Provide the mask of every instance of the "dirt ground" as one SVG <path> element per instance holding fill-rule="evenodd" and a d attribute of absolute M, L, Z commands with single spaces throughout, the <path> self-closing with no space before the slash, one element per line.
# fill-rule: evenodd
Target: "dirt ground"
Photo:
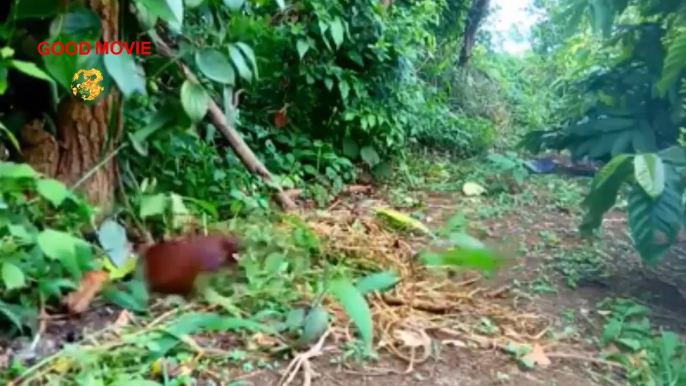
<path fill-rule="evenodd" d="M 504 294 L 492 301 L 521 311 L 543 315 L 552 321 L 546 334 L 568 333 L 564 339 L 551 339 L 542 344 L 551 362 L 549 366 L 532 369 L 523 369 L 512 356 L 497 349 L 475 347 L 464 341 L 433 335 L 434 351 L 423 363 L 415 364 L 408 370 L 409 363 L 382 349 L 377 363 L 368 362 L 363 365 L 337 364 L 335 360 L 342 352 L 334 343 L 324 345 L 325 354 L 311 361 L 315 375 L 312 385 L 339 385 L 352 386 L 365 385 L 394 386 L 425 385 L 448 386 L 526 385 L 567 386 L 625 384 L 620 367 L 600 360 L 595 338 L 602 333 L 602 319 L 595 309 L 598 302 L 610 296 L 632 297 L 650 303 L 655 321 L 678 331 L 683 327 L 679 322 L 686 314 L 686 300 L 679 290 L 680 282 L 664 272 L 643 270 L 628 241 L 625 219 L 621 213 L 612 213 L 606 217 L 604 240 L 611 240 L 591 254 L 598 258 L 587 265 L 605 264 L 608 275 L 581 275 L 574 289 L 567 285 L 570 277 L 576 277 L 578 267 L 584 267 L 585 261 L 566 261 L 559 256 L 572 255 L 584 245 L 576 230 L 579 212 L 545 200 L 541 197 L 529 197 L 527 201 L 515 204 L 508 210 L 496 215 L 482 213 L 483 219 L 470 224 L 474 231 L 500 244 L 526 251 L 512 265 L 492 278 L 479 283 L 483 291 L 498 291 Z M 56 323 L 50 329 L 45 341 L 55 342 L 80 339 L 83 326 L 96 331 L 99 325 L 111 323 L 117 311 L 102 309 L 78 323 Z M 423 199 L 427 203 L 425 220 L 433 225 L 443 223 L 455 210 L 471 204 L 455 199 L 455 194 L 427 193 Z M 213 384 L 238 385 L 277 385 L 288 362 L 283 362 L 277 369 L 249 372 L 228 383 L 219 380 Z M 673 264 L 678 264 L 683 254 L 678 246 L 666 259 Z M 562 317 L 571 310 L 574 314 L 573 321 Z M 303 381 L 299 374 L 291 384 L 300 385 Z M 54 351 L 55 347 L 47 347 L 47 351 Z M 17 346 L 16 341 L 7 346 Z"/>

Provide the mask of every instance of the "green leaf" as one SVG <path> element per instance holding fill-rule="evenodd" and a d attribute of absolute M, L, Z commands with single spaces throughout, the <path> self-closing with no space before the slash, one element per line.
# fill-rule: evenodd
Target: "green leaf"
<path fill-rule="evenodd" d="M 395 223 L 406 227 L 413 228 L 422 232 L 429 236 L 434 237 L 434 236 L 430 229 L 424 224 L 420 221 L 406 214 L 397 211 L 392 209 L 382 208 L 375 208 L 376 215 L 381 215 L 394 221 Z"/>
<path fill-rule="evenodd" d="M 17 60 L 11 60 L 10 65 L 17 70 L 23 73 L 32 77 L 54 83 L 53 77 L 51 77 L 34 63 Z"/>
<path fill-rule="evenodd" d="M 161 193 L 154 195 L 147 195 L 141 196 L 140 210 L 139 214 L 142 219 L 149 217 L 163 214 L 167 207 L 168 202 L 166 195 Z"/>
<path fill-rule="evenodd" d="M 340 47 L 342 45 L 344 38 L 344 33 L 343 22 L 339 17 L 335 17 L 329 24 L 333 40 L 336 47 Z"/>
<path fill-rule="evenodd" d="M 338 84 L 339 86 L 339 90 L 341 94 L 342 99 L 345 100 L 349 97 L 350 87 L 346 80 L 340 80 Z"/>
<path fill-rule="evenodd" d="M 351 320 L 355 324 L 362 339 L 367 345 L 368 349 L 371 349 L 373 338 L 372 320 L 370 308 L 364 297 L 352 283 L 346 279 L 337 279 L 331 283 L 330 290 L 333 295 Z"/>
<path fill-rule="evenodd" d="M 5 286 L 7 290 L 11 290 L 23 287 L 25 286 L 25 277 L 23 272 L 20 268 L 13 264 L 8 262 L 2 263 L 2 278 Z"/>
<path fill-rule="evenodd" d="M 391 163 L 387 161 L 383 162 L 380 162 L 372 168 L 372 173 L 375 179 L 381 181 L 387 179 L 391 177 L 393 173 L 393 168 Z"/>
<path fill-rule="evenodd" d="M 678 80 L 679 76 L 686 65 L 684 58 L 686 58 L 686 30 L 681 30 L 668 47 L 667 54 L 665 58 L 661 77 L 656 84 L 656 88 L 660 97 L 664 96 L 670 86 Z"/>
<path fill-rule="evenodd" d="M 223 0 L 223 3 L 230 9 L 235 11 L 236 10 L 240 10 L 243 6 L 245 4 L 245 0 Z"/>
<path fill-rule="evenodd" d="M 238 71 L 239 75 L 244 79 L 248 81 L 252 81 L 252 74 L 240 50 L 234 45 L 229 45 L 229 52 L 231 59 L 235 66 Z"/>
<path fill-rule="evenodd" d="M 360 150 L 356 143 L 355 142 L 351 137 L 345 137 L 343 140 L 342 149 L 343 147 L 343 153 L 346 157 L 351 159 L 353 160 L 357 158 L 360 154 Z"/>
<path fill-rule="evenodd" d="M 9 321 L 13 324 L 21 331 L 23 331 L 23 324 L 21 318 L 17 309 L 19 307 L 16 305 L 10 304 L 0 301 L 0 315 L 2 315 Z"/>
<path fill-rule="evenodd" d="M 75 7 L 69 13 L 60 14 L 51 22 L 50 29 L 50 37 L 54 39 L 58 37 L 66 38 L 61 42 L 88 42 L 93 43 L 101 39 L 102 24 L 99 16 L 93 10 L 83 7 Z M 93 44 L 91 51 L 95 48 Z"/>
<path fill-rule="evenodd" d="M 289 311 L 286 317 L 285 326 L 286 329 L 291 332 L 295 331 L 301 327 L 305 321 L 306 314 L 305 309 L 301 308 L 296 308 L 298 309 L 293 309 Z M 328 314 L 327 316 L 327 323 L 328 321 Z"/>
<path fill-rule="evenodd" d="M 183 4 L 182 0 L 137 0 L 142 4 L 153 14 L 158 17 L 169 23 L 183 24 Z"/>
<path fill-rule="evenodd" d="M 207 113 L 209 106 L 209 102 L 210 98 L 203 86 L 187 79 L 182 85 L 180 94 L 182 105 L 188 116 L 195 122 L 201 121 Z"/>
<path fill-rule="evenodd" d="M 144 78 L 140 73 L 133 57 L 125 51 L 118 55 L 111 53 L 104 55 L 104 64 L 109 74 L 113 79 L 125 97 L 129 97 L 137 92 L 143 95 L 147 95 Z"/>
<path fill-rule="evenodd" d="M 185 6 L 188 8 L 196 8 L 203 4 L 206 1 L 204 0 L 185 0 Z M 245 0 L 240 0 L 243 1 Z"/>
<path fill-rule="evenodd" d="M 0 178 L 18 179 L 23 178 L 29 178 L 33 179 L 38 177 L 39 175 L 30 165 L 26 164 L 19 164 L 11 162 L 0 162 Z"/>
<path fill-rule="evenodd" d="M 304 39 L 299 39 L 296 44 L 296 48 L 299 55 L 299 58 L 302 59 L 310 48 L 308 41 Z"/>
<path fill-rule="evenodd" d="M 13 5 L 11 7 L 11 19 L 17 20 L 21 19 L 42 18 L 54 16 L 59 12 L 59 0 L 22 0 L 20 1 L 13 1 Z"/>
<path fill-rule="evenodd" d="M 623 183 L 631 176 L 633 166 L 632 157 L 626 154 L 622 154 L 614 158 L 597 173 L 592 181 L 591 188 L 584 201 L 584 205 L 588 208 L 579 230 L 584 234 L 586 234 L 596 229 L 601 225 L 603 216 L 606 211 L 613 207 L 616 201 L 617 195 Z"/>
<path fill-rule="evenodd" d="M 680 230 L 683 216 L 683 207 L 682 200 L 683 186 L 680 175 L 673 166 L 666 166 L 666 181 L 664 191 L 656 199 L 649 196 L 642 187 L 634 183 L 628 197 L 628 218 L 630 232 L 635 245 L 643 261 L 650 266 L 656 264 L 662 256 L 675 241 Z"/>
<path fill-rule="evenodd" d="M 28 244 L 32 244 L 36 241 L 33 235 L 29 233 L 25 226 L 20 225 L 8 224 L 8 229 L 11 235 L 19 240 L 23 243 Z"/>
<path fill-rule="evenodd" d="M 366 163 L 371 167 L 375 166 L 381 161 L 379 156 L 377 152 L 372 147 L 366 146 L 361 149 L 360 153 L 362 160 Z"/>
<path fill-rule="evenodd" d="M 606 325 L 603 331 L 602 336 L 602 341 L 604 345 L 606 345 L 614 341 L 620 336 L 622 328 L 622 322 L 616 318 L 612 318 Z"/>
<path fill-rule="evenodd" d="M 481 270 L 485 272 L 494 272 L 498 267 L 504 263 L 505 259 L 487 248 L 477 249 L 449 248 L 440 252 L 432 252 L 424 251 L 420 253 L 420 260 L 425 264 L 429 266 L 439 266 L 462 267 L 472 268 Z"/>
<path fill-rule="evenodd" d="M 661 159 L 655 154 L 639 154 L 634 157 L 634 172 L 637 183 L 642 187 L 647 195 L 654 199 L 661 195 L 664 189 L 665 183 L 665 167 Z"/>
<path fill-rule="evenodd" d="M 303 322 L 303 330 L 298 340 L 298 345 L 303 346 L 317 341 L 327 330 L 329 323 L 329 313 L 320 305 L 315 305 L 308 313 Z"/>
<path fill-rule="evenodd" d="M 281 11 L 285 10 L 286 7 L 285 0 L 276 0 L 276 2 L 278 6 Z"/>
<path fill-rule="evenodd" d="M 235 73 L 226 56 L 219 51 L 214 49 L 204 49 L 195 53 L 195 58 L 196 64 L 201 72 L 208 78 L 212 80 L 220 83 L 233 85 L 235 82 Z"/>
<path fill-rule="evenodd" d="M 250 61 L 252 68 L 253 74 L 255 79 L 259 78 L 258 69 L 255 55 L 253 50 L 250 46 L 245 43 L 241 42 L 236 42 L 235 44 L 241 51 L 246 59 Z"/>
<path fill-rule="evenodd" d="M 400 279 L 395 272 L 387 271 L 386 272 L 374 273 L 366 276 L 358 281 L 356 287 L 359 292 L 364 295 L 376 291 L 383 292 L 395 286 Z"/>
<path fill-rule="evenodd" d="M 46 256 L 51 259 L 60 261 L 63 267 L 74 277 L 79 277 L 81 273 L 78 262 L 77 255 L 77 248 L 78 244 L 85 244 L 84 241 L 67 233 L 50 229 L 46 229 L 39 234 L 37 238 L 37 242 L 39 247 Z"/>
<path fill-rule="evenodd" d="M 100 244 L 109 258 L 116 267 L 122 267 L 131 253 L 131 249 L 126 234 L 126 230 L 117 222 L 111 219 L 107 219 L 101 223 L 97 233 Z"/>
<path fill-rule="evenodd" d="M 60 206 L 64 201 L 71 194 L 67 187 L 61 182 L 53 179 L 41 179 L 37 181 L 37 190 L 40 195 L 52 203 L 56 207 Z"/>

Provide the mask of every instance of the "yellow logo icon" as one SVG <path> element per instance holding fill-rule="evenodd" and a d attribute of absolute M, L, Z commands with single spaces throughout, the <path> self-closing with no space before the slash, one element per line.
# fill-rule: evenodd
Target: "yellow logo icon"
<path fill-rule="evenodd" d="M 104 88 L 98 84 L 103 78 L 101 72 L 96 69 L 85 70 L 81 69 L 73 76 L 71 84 L 71 89 L 74 96 L 78 96 L 84 101 L 91 101 L 98 97 Z"/>

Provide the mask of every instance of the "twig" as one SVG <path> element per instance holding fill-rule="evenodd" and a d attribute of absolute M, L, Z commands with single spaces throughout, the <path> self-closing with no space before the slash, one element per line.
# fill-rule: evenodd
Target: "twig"
<path fill-rule="evenodd" d="M 279 386 L 288 386 L 294 379 L 301 367 L 303 368 L 304 377 L 303 386 L 310 386 L 311 384 L 312 373 L 311 364 L 309 360 L 314 357 L 321 355 L 323 353 L 322 348 L 327 337 L 332 333 L 333 329 L 328 329 L 314 346 L 304 353 L 297 354 L 295 358 L 291 362 L 285 371 L 283 376 L 279 381 Z"/>

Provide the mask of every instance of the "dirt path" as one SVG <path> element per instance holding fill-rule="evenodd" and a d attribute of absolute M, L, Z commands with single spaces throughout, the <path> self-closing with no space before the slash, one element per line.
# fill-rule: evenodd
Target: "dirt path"
<path fill-rule="evenodd" d="M 473 283 L 473 292 L 496 294 L 486 300 L 517 317 L 531 317 L 546 321 L 547 326 L 526 337 L 493 320 L 469 307 L 469 298 L 464 310 L 454 310 L 460 321 L 482 322 L 482 331 L 466 331 L 459 337 L 431 332 L 432 343 L 429 355 L 423 363 L 414 364 L 408 372 L 408 363 L 383 348 L 379 350 L 379 362 L 357 363 L 344 346 L 329 340 L 324 346 L 326 353 L 311 362 L 315 375 L 312 385 L 369 385 L 392 386 L 429 385 L 443 386 L 520 385 L 578 386 L 583 385 L 623 385 L 622 371 L 599 360 L 598 338 L 602 333 L 604 322 L 599 302 L 610 296 L 638 296 L 652 306 L 656 320 L 673 329 L 683 328 L 678 322 L 686 315 L 686 301 L 662 274 L 644 275 L 624 230 L 626 224 L 621 214 L 611 213 L 605 225 L 605 237 L 593 244 L 580 239 L 576 231 L 580 213 L 576 206 L 584 190 L 577 182 L 561 179 L 540 179 L 520 194 L 472 198 L 465 197 L 458 192 L 425 192 L 413 194 L 415 200 L 424 203 L 417 209 L 399 208 L 406 212 L 414 211 L 434 228 L 444 224 L 457 212 L 463 212 L 469 232 L 512 255 L 512 263 L 493 277 Z M 256 370 L 245 361 L 240 369 L 234 364 L 238 362 L 211 362 L 196 373 L 197 385 L 277 385 L 289 361 L 283 360 L 269 370 Z M 551 364 L 527 370 L 514 355 L 470 339 L 472 333 L 500 338 L 509 336 L 516 340 L 540 343 Z M 75 331 L 113 323 L 119 312 L 103 308 L 66 328 L 50 330 L 44 341 L 63 341 Z M 227 349 L 238 343 L 227 334 Z M 299 374 L 290 385 L 304 384 Z M 349 358 L 340 365 L 342 355 Z M 668 259 L 678 259 L 679 252 Z M 685 313 L 675 315 L 679 309 Z"/>

